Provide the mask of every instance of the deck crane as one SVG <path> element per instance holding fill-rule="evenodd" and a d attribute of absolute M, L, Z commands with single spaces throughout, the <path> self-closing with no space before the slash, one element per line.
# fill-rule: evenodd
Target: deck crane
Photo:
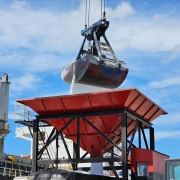
<path fill-rule="evenodd" d="M 61 74 L 62 79 L 67 83 L 70 84 L 73 82 L 88 85 L 105 88 L 110 89 L 114 89 L 121 85 L 127 75 L 128 71 L 127 64 L 122 61 L 118 60 L 118 59 L 109 42 L 105 34 L 105 33 L 109 26 L 109 21 L 106 20 L 105 13 L 105 7 L 104 9 L 103 18 L 90 26 L 86 28 L 85 24 L 85 29 L 81 31 L 81 35 L 84 36 L 84 39 L 79 52 L 77 56 L 76 61 L 63 67 Z M 85 49 L 85 41 L 89 41 L 89 45 L 88 49 Z M 105 0 L 104 3 L 105 6 Z M 102 8 L 101 11 L 102 13 Z"/>

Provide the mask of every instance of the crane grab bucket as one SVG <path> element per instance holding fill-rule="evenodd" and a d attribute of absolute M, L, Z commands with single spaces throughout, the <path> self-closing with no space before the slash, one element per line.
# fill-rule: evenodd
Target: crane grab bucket
<path fill-rule="evenodd" d="M 105 35 L 105 32 L 109 25 L 109 22 L 104 19 L 97 22 L 88 28 L 82 31 L 81 34 L 85 37 L 81 47 L 76 61 L 70 64 L 63 67 L 61 74 L 62 78 L 66 83 L 71 84 L 74 79 L 75 84 L 76 83 L 84 84 L 88 85 L 101 87 L 110 89 L 114 89 L 121 85 L 127 75 L 128 71 L 127 65 L 122 61 L 118 60 Z M 86 40 L 93 41 L 93 45 L 89 46 L 88 50 L 84 50 L 84 45 Z M 104 37 L 104 42 L 100 42 L 100 37 Z"/>

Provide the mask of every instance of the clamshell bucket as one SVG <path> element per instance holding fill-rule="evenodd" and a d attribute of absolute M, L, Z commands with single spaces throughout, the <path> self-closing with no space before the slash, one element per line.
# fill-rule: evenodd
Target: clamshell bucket
<path fill-rule="evenodd" d="M 118 64 L 114 62 L 104 61 L 104 63 L 98 61 L 97 59 L 98 57 L 93 56 L 89 54 L 85 54 L 84 57 L 64 67 L 61 74 L 62 78 L 66 83 L 71 84 L 74 76 L 74 82 L 77 83 L 95 86 L 107 88 L 112 89 L 114 89 L 121 85 L 124 80 L 125 79 L 128 72 L 128 70 L 126 64 L 122 61 Z"/>
<path fill-rule="evenodd" d="M 61 75 L 62 79 L 67 83 L 70 84 L 73 82 L 83 84 L 100 87 L 111 89 L 114 89 L 121 85 L 127 75 L 128 71 L 127 65 L 122 61 L 118 60 L 105 35 L 105 32 L 109 25 L 109 22 L 104 19 L 97 22 L 88 28 L 80 32 L 85 37 L 75 62 L 65 66 L 62 70 Z M 87 39 L 89 42 L 93 41 L 93 46 L 89 45 L 88 50 L 84 50 L 84 44 Z M 104 37 L 104 42 L 100 42 L 100 37 Z"/>

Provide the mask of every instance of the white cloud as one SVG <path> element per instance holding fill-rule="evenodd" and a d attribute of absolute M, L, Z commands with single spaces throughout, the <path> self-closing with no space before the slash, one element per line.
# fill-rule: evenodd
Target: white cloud
<path fill-rule="evenodd" d="M 106 11 L 107 13 L 107 17 L 112 20 L 115 20 L 124 18 L 129 16 L 135 13 L 135 12 L 134 8 L 130 5 L 130 3 L 122 1 L 122 2 L 118 4 L 118 6 L 114 9 L 113 9 L 109 7 L 108 7 Z"/>
<path fill-rule="evenodd" d="M 7 9 L 0 9 L 0 22 L 1 28 L 0 32 L 1 48 L 13 47 L 16 48 L 25 47 L 39 51 L 56 51 L 68 53 L 79 49 L 82 39 L 80 33 L 81 27 L 83 29 L 85 4 L 83 1 L 79 4 L 78 8 L 67 12 L 53 12 L 46 9 L 35 10 L 26 3 L 18 0 Z M 151 51 L 155 52 L 164 51 L 170 51 L 177 47 L 180 41 L 179 37 L 180 25 L 177 23 L 176 18 L 169 17 L 168 15 L 156 15 L 149 17 L 140 17 L 130 3 L 122 2 L 114 10 L 110 7 L 106 7 L 107 19 L 110 20 L 110 28 L 107 32 L 109 39 L 112 39 L 113 47 L 118 50 L 130 48 L 140 51 Z M 91 7 L 90 24 L 100 19 L 100 4 L 96 1 L 92 1 Z"/>
<path fill-rule="evenodd" d="M 113 18 L 115 14 L 112 12 L 110 17 L 113 17 L 109 20 L 111 20 L 110 28 L 107 32 L 109 36 L 113 41 L 110 41 L 117 51 L 122 51 L 124 48 L 120 47 L 123 43 L 126 50 L 132 49 L 136 51 L 143 52 L 161 52 L 168 51 L 173 52 L 178 47 L 180 40 L 179 33 L 180 29 L 180 25 L 177 24 L 179 16 L 171 13 L 163 14 L 164 15 L 159 14 L 146 16 L 145 12 L 139 12 L 134 13 L 127 17 L 123 19 L 121 19 L 119 14 L 118 18 Z M 126 43 L 124 43 L 126 39 Z"/>
<path fill-rule="evenodd" d="M 33 90 L 37 88 L 38 88 L 38 84 L 36 83 L 39 83 L 41 81 L 41 77 L 40 79 L 39 77 L 32 74 L 26 73 L 28 74 L 25 74 L 22 76 L 14 78 L 14 77 L 10 80 L 14 83 L 11 84 L 11 91 L 15 93 L 19 93 L 23 91 L 28 91 Z"/>
<path fill-rule="evenodd" d="M 169 114 L 164 116 L 160 116 L 157 120 L 153 121 L 153 124 L 156 125 L 163 125 L 161 124 L 169 126 L 173 127 L 171 126 L 176 126 L 180 124 L 180 113 L 169 113 Z"/>
<path fill-rule="evenodd" d="M 150 81 L 149 86 L 153 87 L 154 88 L 164 88 L 170 86 L 176 85 L 180 85 L 180 78 L 178 77 L 171 77 L 173 78 L 168 78 L 161 81 L 151 82 Z"/>
<path fill-rule="evenodd" d="M 10 72 L 22 71 L 21 73 L 32 73 L 42 72 L 51 73 L 53 72 L 60 73 L 60 69 L 66 64 L 75 60 L 76 55 L 79 50 L 83 38 L 80 34 L 80 30 L 84 27 L 84 19 L 85 1 L 83 1 L 75 8 L 68 11 L 59 12 L 41 8 L 37 9 L 30 6 L 27 2 L 21 1 L 16 1 L 5 8 L 0 8 L 0 42 L 0 57 L 1 67 Z M 114 8 L 106 7 L 107 16 L 107 20 L 110 20 L 110 26 L 108 31 L 107 29 L 107 36 L 113 48 L 118 55 L 123 51 L 129 55 L 129 64 L 127 64 L 130 68 L 130 75 L 142 77 L 150 80 L 153 78 L 153 82 L 149 83 L 149 87 L 166 87 L 171 85 L 177 85 L 179 82 L 178 78 L 171 78 L 161 81 L 159 81 L 148 75 L 152 72 L 157 73 L 157 68 L 159 73 L 158 76 L 159 78 L 163 75 L 152 62 L 149 66 L 146 59 L 140 60 L 130 52 L 133 50 L 138 53 L 161 52 L 167 52 L 171 51 L 177 53 L 179 52 L 179 38 L 180 26 L 177 22 L 178 16 L 172 13 L 160 14 L 154 14 L 146 17 L 146 12 L 138 12 L 130 3 L 122 2 Z M 94 22 L 100 18 L 100 3 L 92 0 L 91 7 L 90 23 Z M 125 83 L 131 86 L 138 86 L 137 82 L 133 84 L 132 80 Z M 172 56 L 172 61 L 176 56 Z M 165 70 L 161 68 L 162 73 Z"/>
<path fill-rule="evenodd" d="M 176 130 L 178 131 L 161 131 L 155 132 L 155 138 L 156 140 L 167 139 L 172 138 L 176 138 L 180 136 L 180 131 Z"/>
<path fill-rule="evenodd" d="M 65 95 L 69 95 L 69 91 L 60 91 L 58 92 L 45 94 L 41 94 L 40 97 L 49 97 L 56 96 Z"/>
<path fill-rule="evenodd" d="M 173 62 L 173 60 L 178 58 L 180 55 L 180 44 L 176 44 L 178 45 L 175 45 L 170 56 L 166 57 L 165 58 L 161 60 L 161 62 L 166 63 L 171 63 L 172 60 Z"/>
<path fill-rule="evenodd" d="M 26 71 L 31 71 L 36 72 L 40 71 L 59 70 L 66 64 L 74 61 L 75 57 L 78 52 L 83 38 L 80 34 L 80 30 L 84 28 L 84 14 L 85 4 L 83 0 L 76 9 L 70 11 L 64 12 L 55 12 L 45 9 L 33 9 L 27 2 L 23 1 L 15 1 L 14 3 L 9 5 L 8 8 L 0 8 L 0 27 L 1 25 L 0 34 L 0 57 L 1 67 L 12 68 L 16 67 L 16 70 L 21 70 L 22 72 L 25 66 Z M 114 18 L 124 18 L 129 15 L 135 12 L 129 3 L 123 2 L 117 6 L 115 10 L 108 8 L 107 9 Z M 100 4 L 96 1 L 92 1 L 91 6 L 91 23 L 95 21 L 100 18 L 99 14 L 100 10 Z M 124 44 L 126 44 L 126 40 L 124 40 Z M 70 54 L 74 52 L 72 57 Z"/>

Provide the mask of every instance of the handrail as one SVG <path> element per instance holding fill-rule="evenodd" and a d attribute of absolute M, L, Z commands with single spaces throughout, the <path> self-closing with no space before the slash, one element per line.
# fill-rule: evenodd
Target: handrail
<path fill-rule="evenodd" d="M 17 119 L 16 115 L 19 115 L 17 116 L 23 118 L 24 121 L 31 121 L 35 118 L 32 117 L 34 117 L 31 113 L 29 109 L 28 111 L 28 107 L 24 105 L 22 105 L 18 103 L 18 104 L 15 105 L 15 122 Z M 49 152 L 50 150 L 50 158 L 47 152 L 46 154 L 46 150 L 42 155 L 42 159 L 54 159 L 55 157 L 55 152 L 53 148 L 52 143 L 47 149 Z M 45 137 L 48 137 L 48 135 L 47 131 L 45 127 L 39 127 L 39 129 L 41 132 L 45 132 Z M 43 141 L 41 144 L 40 141 L 38 145 L 40 149 L 41 148 L 45 145 L 44 144 Z M 18 108 L 22 110 L 19 113 Z M 29 128 L 30 131 L 32 131 L 32 128 Z M 32 134 L 32 132 L 29 133 Z"/>
<path fill-rule="evenodd" d="M 25 175 L 22 174 L 24 173 L 30 173 L 30 171 L 17 169 L 2 167 L 0 167 L 0 174 L 2 174 L 4 176 L 10 176 L 8 177 L 13 176 L 15 177 L 20 176 L 20 177 Z"/>

